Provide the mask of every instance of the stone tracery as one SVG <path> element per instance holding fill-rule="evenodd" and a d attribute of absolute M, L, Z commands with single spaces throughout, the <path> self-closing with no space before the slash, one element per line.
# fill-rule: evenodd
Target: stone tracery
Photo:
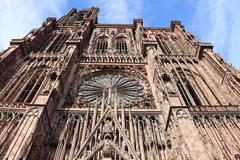
<path fill-rule="evenodd" d="M 107 74 L 91 78 L 91 79 L 84 82 L 79 86 L 79 90 L 78 95 L 82 98 L 86 100 L 86 102 L 100 103 L 98 102 L 102 101 L 102 98 L 107 99 L 108 99 L 107 102 L 109 106 L 113 105 L 113 102 L 116 101 L 117 105 L 124 105 L 130 104 L 133 102 L 139 101 L 139 97 L 140 98 L 144 96 L 144 90 L 143 86 L 140 85 L 138 81 L 124 77 L 120 75 L 115 75 Z"/>
<path fill-rule="evenodd" d="M 213 52 L 213 46 L 209 43 L 198 42 L 191 33 L 186 32 L 180 21 L 172 21 L 169 28 L 149 27 L 144 27 L 142 19 L 135 19 L 132 24 L 99 24 L 97 16 L 100 9 L 93 7 L 78 11 L 74 9 L 59 19 L 49 17 L 39 29 L 34 29 L 22 39 L 13 39 L 10 43 L 10 47 L 0 53 L 0 159 L 24 159 L 59 160 L 68 159 L 111 160 L 135 159 L 148 160 L 192 159 L 196 160 L 209 159 L 240 159 L 239 127 L 240 98 L 239 71 L 228 64 L 217 54 Z"/>

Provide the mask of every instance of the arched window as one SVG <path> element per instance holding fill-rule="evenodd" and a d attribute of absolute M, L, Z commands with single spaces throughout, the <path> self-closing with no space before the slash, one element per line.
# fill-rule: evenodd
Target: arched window
<path fill-rule="evenodd" d="M 157 41 L 159 45 L 159 46 L 163 53 L 165 53 L 167 55 L 171 55 L 172 53 L 168 46 L 169 45 L 165 42 L 164 38 L 160 37 L 162 36 L 157 36 Z"/>
<path fill-rule="evenodd" d="M 180 79 L 179 80 L 174 72 L 174 78 L 175 76 L 177 86 L 180 93 L 186 105 L 201 105 L 201 102 L 194 88 L 191 84 L 189 80 L 190 77 L 187 78 L 186 76 L 180 68 L 177 68 L 177 71 L 180 77 Z M 190 75 L 188 74 L 187 74 L 188 76 Z M 188 72 L 187 70 L 186 72 Z M 181 78 L 181 82 L 180 80 Z"/>
<path fill-rule="evenodd" d="M 127 45 L 126 41 L 124 41 L 120 40 L 122 41 L 117 41 L 116 44 L 116 50 L 121 53 L 125 53 L 125 55 L 128 51 Z"/>
<path fill-rule="evenodd" d="M 25 82 L 26 84 L 23 88 L 23 89 L 19 95 L 17 95 L 17 97 L 16 101 L 22 103 L 31 103 L 31 102 L 36 94 L 40 88 L 41 85 L 44 80 L 45 76 L 45 71 L 42 69 L 40 69 L 33 72 L 29 75 L 23 78 L 29 79 Z"/>
<path fill-rule="evenodd" d="M 108 48 L 108 41 L 106 40 L 100 40 L 97 42 L 96 49 L 96 53 L 106 53 L 106 52 Z"/>
<path fill-rule="evenodd" d="M 179 91 L 185 103 L 185 104 L 189 106 L 189 105 L 193 105 L 192 104 L 184 88 L 182 83 L 178 80 L 176 80 L 176 83 Z"/>

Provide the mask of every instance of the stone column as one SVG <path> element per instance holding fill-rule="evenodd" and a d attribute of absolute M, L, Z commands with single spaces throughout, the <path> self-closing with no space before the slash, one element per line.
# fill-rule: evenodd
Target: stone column
<path fill-rule="evenodd" d="M 181 144 L 180 146 L 182 153 L 183 151 L 182 155 L 187 159 L 197 160 L 210 159 L 210 158 L 206 149 L 203 143 L 200 138 L 201 137 L 198 132 L 198 131 L 193 122 L 189 112 L 187 108 L 174 108 L 173 110 L 172 108 L 173 116 L 174 116 L 178 127 L 181 135 L 178 137 L 181 137 L 177 140 L 181 141 Z"/>

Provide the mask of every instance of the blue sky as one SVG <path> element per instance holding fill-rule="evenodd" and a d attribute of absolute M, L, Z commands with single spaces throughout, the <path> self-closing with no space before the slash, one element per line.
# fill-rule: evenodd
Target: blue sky
<path fill-rule="evenodd" d="M 214 44 L 214 51 L 222 55 L 227 62 L 233 64 L 236 68 L 240 69 L 240 10 L 238 9 L 240 6 L 240 0 L 16 0 L 0 0 L 0 24 L 1 28 L 0 33 L 0 50 L 5 49 L 9 46 L 9 42 L 11 38 L 21 38 L 34 28 L 39 27 L 46 18 L 50 16 L 54 16 L 58 18 L 74 7 L 78 9 L 96 6 L 100 8 L 99 23 L 132 23 L 132 19 L 137 18 L 143 18 L 144 22 L 144 26 L 153 26 L 168 27 L 171 20 L 176 19 L 180 20 L 188 32 L 193 32 L 201 42 L 210 42 Z"/>

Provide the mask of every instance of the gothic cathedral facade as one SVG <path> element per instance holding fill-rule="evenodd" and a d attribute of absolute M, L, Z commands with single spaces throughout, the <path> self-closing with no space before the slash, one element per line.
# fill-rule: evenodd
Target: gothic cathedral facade
<path fill-rule="evenodd" d="M 143 19 L 135 19 L 132 24 L 99 24 L 97 19 L 99 8 L 92 8 L 79 10 L 73 9 L 58 20 L 52 17 L 48 18 L 39 29 L 34 29 L 22 39 L 12 39 L 9 48 L 1 52 L 0 57 L 0 159 L 7 160 L 124 160 L 225 160 L 240 159 L 240 72 L 222 59 L 217 53 L 213 52 L 213 46 L 209 43 L 203 43 L 198 41 L 193 34 L 186 32 L 180 21 L 171 21 L 170 28 L 150 27 L 143 27 Z"/>

